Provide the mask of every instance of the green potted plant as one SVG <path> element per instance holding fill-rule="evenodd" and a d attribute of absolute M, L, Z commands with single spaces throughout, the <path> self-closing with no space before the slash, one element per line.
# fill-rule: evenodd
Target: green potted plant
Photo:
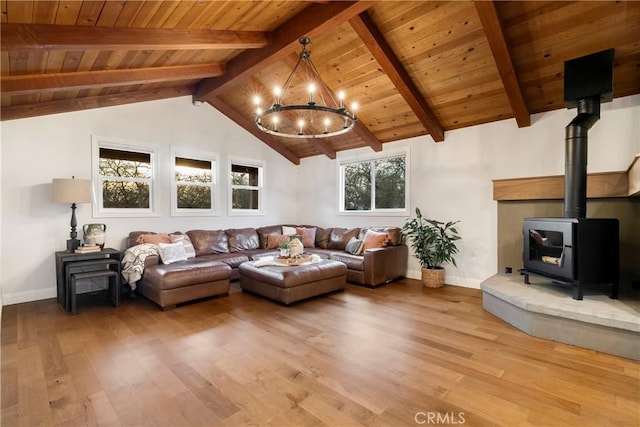
<path fill-rule="evenodd" d="M 290 238 L 287 238 L 286 240 L 282 242 L 279 246 L 280 252 L 280 256 L 283 257 L 287 257 L 289 256 L 290 246 Z"/>
<path fill-rule="evenodd" d="M 423 217 L 419 208 L 416 208 L 416 217 L 407 219 L 402 229 L 403 235 L 409 238 L 413 251 L 421 266 L 423 284 L 428 287 L 440 287 L 444 285 L 444 264 L 449 263 L 456 265 L 454 256 L 459 252 L 456 243 L 460 238 L 456 225 L 459 221 L 450 221 L 446 223 Z"/>

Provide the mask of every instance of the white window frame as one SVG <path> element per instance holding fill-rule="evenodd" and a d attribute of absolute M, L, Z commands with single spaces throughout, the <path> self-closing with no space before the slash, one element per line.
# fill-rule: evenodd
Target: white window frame
<path fill-rule="evenodd" d="M 157 193 L 158 189 L 157 180 L 157 160 L 155 147 L 143 143 L 116 138 L 96 135 L 92 135 L 92 174 L 95 198 L 95 202 L 93 205 L 93 217 L 97 218 L 138 217 L 151 217 L 160 216 L 157 206 Z M 143 180 L 149 183 L 149 208 L 103 208 L 102 181 L 113 177 L 105 177 L 100 174 L 99 168 L 100 148 L 108 148 L 118 150 L 138 152 L 146 154 L 149 154 L 151 166 L 151 178 Z M 135 181 L 135 179 L 124 179 L 126 180 Z"/>
<path fill-rule="evenodd" d="M 410 151 L 408 147 L 406 149 L 367 156 L 347 157 L 340 160 L 337 165 L 338 183 L 338 215 L 353 216 L 410 216 Z M 405 208 L 397 208 L 375 209 L 374 205 L 371 210 L 365 211 L 361 211 L 345 210 L 344 202 L 345 190 L 344 166 L 356 163 L 362 163 L 394 158 L 397 157 L 405 157 Z M 372 201 L 374 204 L 375 198 L 375 184 L 372 183 Z"/>
<path fill-rule="evenodd" d="M 219 179 L 218 172 L 219 168 L 218 153 L 213 153 L 205 152 L 181 149 L 172 147 L 171 152 L 171 216 L 219 216 Z M 212 170 L 212 181 L 210 185 L 176 181 L 175 176 L 175 166 L 177 157 L 203 161 L 211 162 Z M 212 194 L 211 202 L 213 206 L 209 209 L 178 208 L 177 191 L 178 185 L 189 185 L 210 187 Z"/>
<path fill-rule="evenodd" d="M 228 163 L 228 171 L 227 175 L 228 183 L 228 216 L 259 216 L 266 215 L 265 205 L 266 195 L 265 197 L 266 192 L 264 184 L 265 180 L 266 162 L 260 160 L 248 159 L 244 158 L 230 157 Z M 258 169 L 258 186 L 247 186 L 233 185 L 231 179 L 232 165 L 239 165 L 243 166 L 254 167 Z M 233 189 L 243 189 L 258 190 L 258 199 L 259 209 L 234 209 L 232 203 L 232 197 Z"/>

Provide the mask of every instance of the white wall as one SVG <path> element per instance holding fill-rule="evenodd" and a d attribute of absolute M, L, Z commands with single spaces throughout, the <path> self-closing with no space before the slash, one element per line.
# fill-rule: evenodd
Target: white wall
<path fill-rule="evenodd" d="M 296 220 L 295 191 L 289 191 L 291 184 L 296 182 L 297 167 L 229 120 L 207 104 L 200 107 L 193 107 L 190 96 L 172 99 L 2 122 L 1 187 L 1 244 L 0 281 L 2 303 L 6 304 L 55 297 L 55 271 L 54 252 L 64 250 L 69 234 L 70 206 L 51 204 L 51 182 L 53 178 L 91 178 L 91 135 L 95 134 L 155 145 L 159 166 L 159 204 L 161 216 L 152 218 L 93 218 L 91 205 L 79 205 L 77 212 L 80 240 L 82 223 L 107 223 L 107 246 L 122 248 L 129 230 L 146 230 L 167 232 L 200 228 L 211 229 L 266 225 Z M 220 162 L 221 215 L 216 217 L 170 217 L 170 150 L 171 146 L 218 153 Z M 227 217 L 227 164 L 229 156 L 265 160 L 266 198 L 266 216 Z"/>
<path fill-rule="evenodd" d="M 564 134 L 566 125 L 576 116 L 576 110 L 563 110 L 533 115 L 531 127 L 519 129 L 513 119 L 446 132 L 444 143 L 434 143 L 430 137 L 421 137 L 384 145 L 384 151 L 392 151 L 409 146 L 411 162 L 411 213 L 419 206 L 423 213 L 438 220 L 461 220 L 459 229 L 463 239 L 459 247 L 461 252 L 456 259 L 457 267 L 447 266 L 447 282 L 477 288 L 482 281 L 497 272 L 497 203 L 492 200 L 492 180 L 496 179 L 564 174 Z M 621 99 L 602 105 L 601 120 L 594 125 L 589 134 L 588 172 L 622 171 L 627 169 L 633 157 L 640 152 L 640 95 Z M 298 218 L 316 225 L 352 227 L 367 224 L 402 226 L 406 217 L 358 217 L 337 215 L 337 162 L 319 156 L 303 160 L 299 169 Z M 359 149 L 340 153 L 338 158 L 372 155 L 371 149 Z M 420 278 L 420 269 L 416 259 L 411 257 L 408 277 Z"/>

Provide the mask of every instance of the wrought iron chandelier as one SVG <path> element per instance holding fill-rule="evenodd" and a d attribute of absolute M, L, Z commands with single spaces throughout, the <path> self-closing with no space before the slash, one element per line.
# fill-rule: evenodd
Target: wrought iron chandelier
<path fill-rule="evenodd" d="M 261 107 L 261 101 L 259 97 L 253 98 L 256 109 L 255 123 L 259 129 L 266 133 L 280 137 L 297 138 L 323 138 L 341 135 L 353 129 L 356 119 L 357 102 L 350 105 L 350 110 L 345 107 L 345 96 L 343 91 L 338 92 L 337 98 L 321 77 L 318 72 L 310 57 L 310 51 L 306 48 L 312 41 L 307 37 L 302 37 L 299 41 L 302 47 L 298 60 L 282 87 L 276 87 L 274 91 L 275 99 L 269 108 L 264 111 Z M 289 104 L 285 103 L 290 99 L 295 99 L 297 95 L 304 100 Z M 306 91 L 301 90 L 306 87 Z"/>

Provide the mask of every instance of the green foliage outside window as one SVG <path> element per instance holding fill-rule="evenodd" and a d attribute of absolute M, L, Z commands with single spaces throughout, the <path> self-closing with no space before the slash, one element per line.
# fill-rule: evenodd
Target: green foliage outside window
<path fill-rule="evenodd" d="M 107 178 L 102 181 L 102 200 L 104 208 L 150 208 L 150 194 L 151 162 L 149 154 L 131 152 L 101 148 L 100 150 L 99 169 L 100 175 Z"/>
<path fill-rule="evenodd" d="M 363 211 L 371 209 L 371 162 L 349 164 L 344 166 L 345 186 L 345 210 L 356 211 Z"/>
<path fill-rule="evenodd" d="M 367 211 L 385 209 L 405 209 L 405 201 L 406 160 L 404 156 L 353 163 L 343 165 L 344 187 L 344 211 Z"/>
<path fill-rule="evenodd" d="M 177 157 L 175 159 L 175 179 L 176 183 L 177 207 L 180 209 L 212 209 L 212 161 L 200 160 Z"/>
<path fill-rule="evenodd" d="M 260 167 L 236 164 L 231 164 L 231 203 L 233 209 L 242 209 L 259 210 L 259 179 Z"/>

